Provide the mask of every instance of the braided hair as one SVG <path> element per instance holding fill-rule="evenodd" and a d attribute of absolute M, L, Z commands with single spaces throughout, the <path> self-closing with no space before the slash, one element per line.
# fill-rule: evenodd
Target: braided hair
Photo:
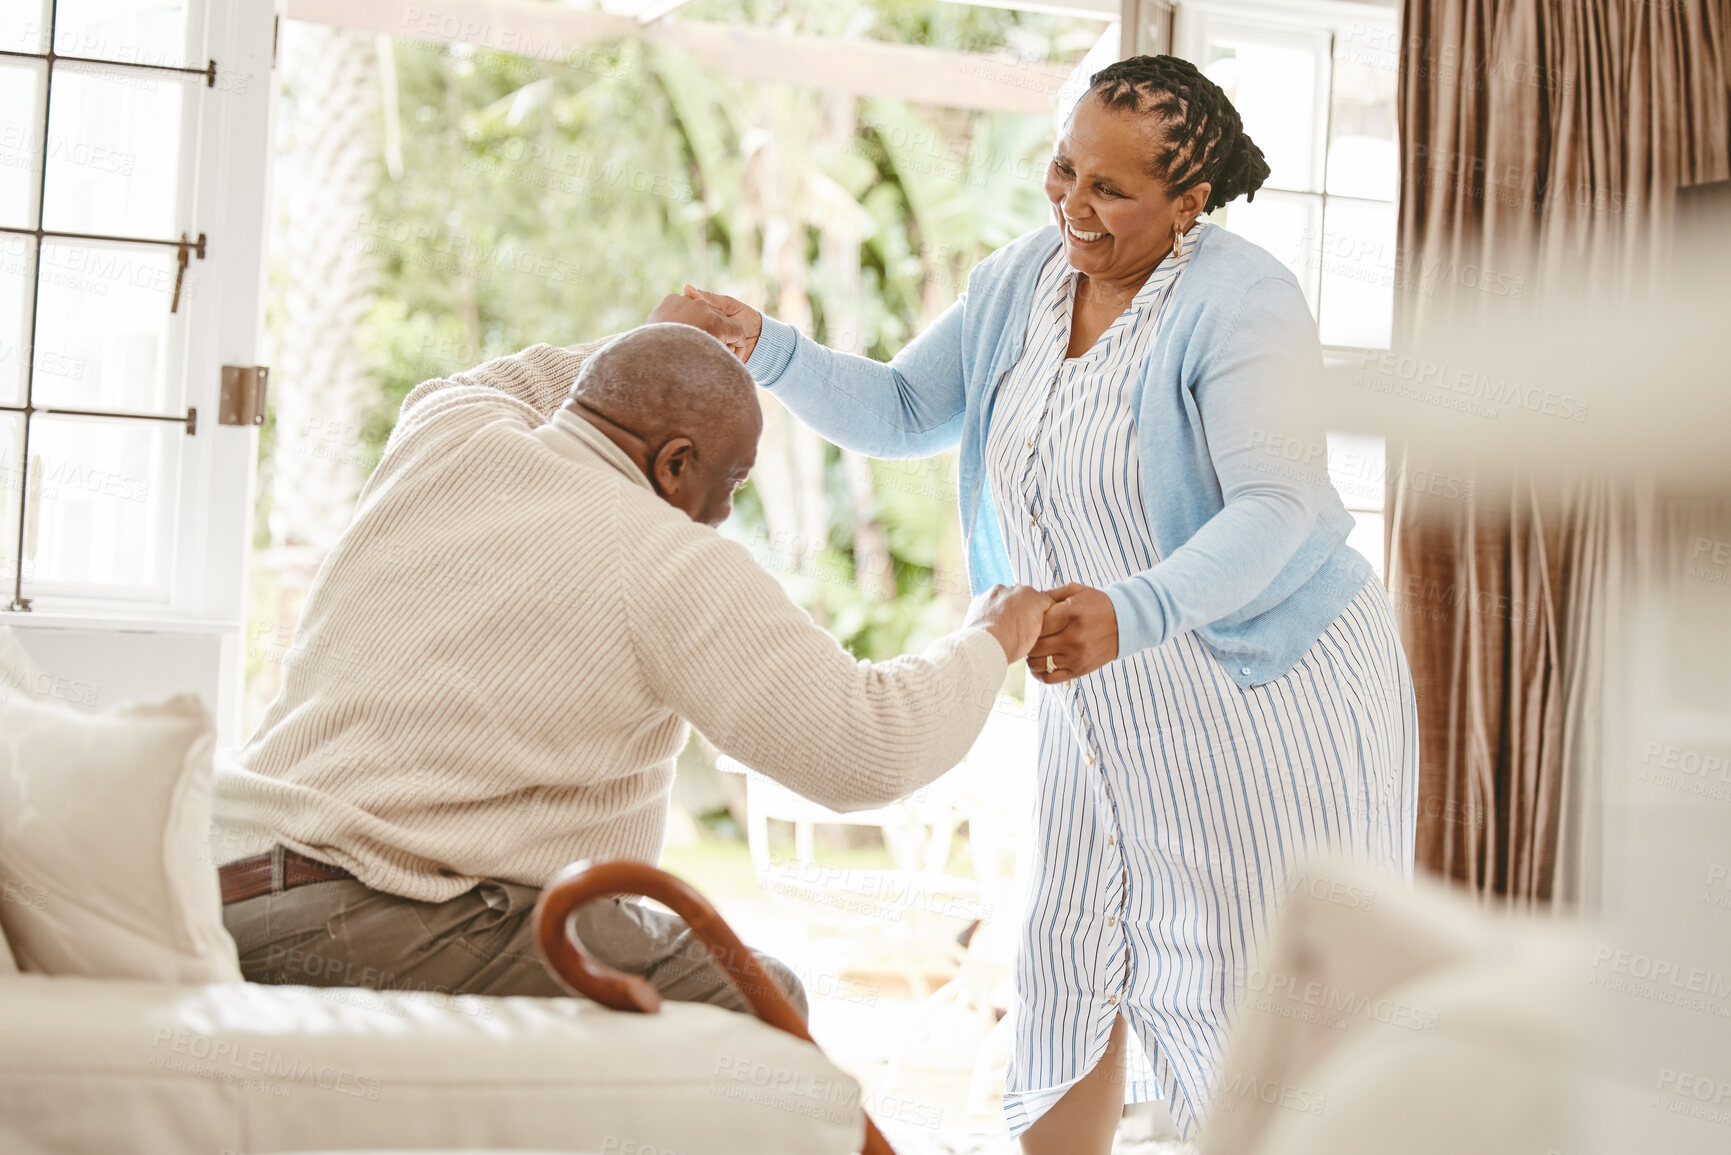
<path fill-rule="evenodd" d="M 1261 150 L 1244 132 L 1240 116 L 1223 91 L 1188 61 L 1169 55 L 1132 57 L 1113 64 L 1092 75 L 1087 95 L 1098 97 L 1106 107 L 1138 114 L 1153 113 L 1164 128 L 1164 145 L 1157 150 L 1152 173 L 1166 183 L 1168 195 L 1175 197 L 1203 181 L 1212 186 L 1204 212 L 1211 212 L 1243 194 L 1250 201 L 1271 172 Z"/>

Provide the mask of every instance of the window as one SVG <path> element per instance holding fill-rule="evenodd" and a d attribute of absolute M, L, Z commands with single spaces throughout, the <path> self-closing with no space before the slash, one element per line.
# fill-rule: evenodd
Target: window
<path fill-rule="evenodd" d="M 0 74 L 5 183 L 0 186 L 0 226 L 6 241 L 0 308 L 9 338 L 0 398 L 8 422 L 3 454 L 7 489 L 4 555 L 12 610 L 28 609 L 31 594 L 166 601 L 170 524 L 181 438 L 195 428 L 185 405 L 184 324 L 193 307 L 182 268 L 204 248 L 182 231 L 181 137 L 198 102 L 186 89 L 209 83 L 213 68 L 183 65 L 185 10 L 164 2 L 144 9 L 60 0 L 41 23 L 17 26 Z"/>
<path fill-rule="evenodd" d="M 274 13 L 268 0 L 6 0 L 0 17 L 0 622 L 34 633 L 24 640 L 51 667 L 49 628 L 82 631 L 82 660 L 104 664 L 95 635 L 136 634 L 139 622 L 240 624 L 255 431 L 217 423 L 221 364 L 251 365 L 258 335 Z M 116 667 L 101 671 L 49 670 L 117 688 L 127 679 Z"/>
<path fill-rule="evenodd" d="M 1205 0 L 1180 7 L 1177 36 L 1180 51 L 1226 91 L 1270 164 L 1270 177 L 1252 202 L 1234 201 L 1211 218 L 1269 250 L 1292 270 L 1305 290 L 1329 362 L 1361 361 L 1364 349 L 1386 349 L 1390 344 L 1397 270 L 1396 225 L 1399 167 L 1397 146 L 1398 12 L 1376 4 L 1287 0 L 1278 4 L 1236 0 Z M 1383 571 L 1385 446 L 1381 437 L 1333 432 L 1329 437 L 1329 473 L 1358 525 L 1349 542 L 1367 557 L 1380 577 Z"/>

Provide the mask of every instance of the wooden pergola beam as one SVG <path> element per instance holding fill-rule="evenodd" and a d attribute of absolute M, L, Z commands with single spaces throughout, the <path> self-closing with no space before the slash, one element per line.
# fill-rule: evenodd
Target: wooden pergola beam
<path fill-rule="evenodd" d="M 1035 12 L 1089 19 L 1115 21 L 1120 18 L 1122 0 L 956 0 L 972 6 Z"/>
<path fill-rule="evenodd" d="M 979 111 L 1046 114 L 1070 70 L 1062 66 L 1013 58 L 860 40 L 846 41 L 740 25 L 666 19 L 645 25 L 630 16 L 512 0 L 288 0 L 287 15 L 293 19 L 439 43 L 461 43 L 551 61 L 581 63 L 586 49 L 632 37 L 677 47 L 715 71 L 760 82 L 774 82 Z"/>

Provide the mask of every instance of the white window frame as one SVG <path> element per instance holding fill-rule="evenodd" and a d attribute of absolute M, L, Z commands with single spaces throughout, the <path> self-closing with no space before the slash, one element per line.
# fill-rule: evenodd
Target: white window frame
<path fill-rule="evenodd" d="M 1174 53 L 1194 62 L 1200 59 L 1210 31 L 1216 28 L 1242 28 L 1262 34 L 1288 35 L 1316 46 L 1318 36 L 1325 40 L 1329 74 L 1315 95 L 1318 132 L 1312 189 L 1286 189 L 1268 185 L 1268 191 L 1315 197 L 1322 207 L 1319 216 L 1325 230 L 1329 199 L 1365 200 L 1327 191 L 1327 159 L 1333 88 L 1334 38 L 1368 24 L 1393 25 L 1398 33 L 1401 14 L 1394 2 L 1351 2 L 1347 0 L 1188 0 L 1175 6 Z M 1366 435 L 1342 436 L 1331 431 L 1328 458 L 1332 475 L 1361 483 L 1367 470 L 1383 483 L 1376 490 L 1386 494 L 1386 441 L 1380 454 L 1373 453 Z M 1387 534 L 1385 499 L 1365 499 L 1363 484 L 1347 484 L 1342 494 L 1344 504 L 1362 528 L 1375 519 L 1382 527 L 1368 559 L 1383 581 Z M 1304 269 L 1300 279 L 1313 303 L 1320 327 L 1323 298 L 1323 262 L 1319 260 Z M 1361 363 L 1370 349 L 1360 346 L 1324 345 L 1324 360 L 1330 364 Z"/>
<path fill-rule="evenodd" d="M 259 435 L 254 426 L 224 426 L 218 420 L 222 365 L 257 365 L 262 338 L 264 264 L 274 122 L 277 9 L 272 0 L 187 0 L 187 64 L 216 63 L 215 83 L 191 83 L 183 109 L 178 234 L 207 237 L 204 259 L 192 259 L 187 273 L 184 320 L 172 326 L 184 369 L 185 405 L 197 411 L 196 432 L 182 437 L 171 508 L 160 531 L 167 537 L 168 577 L 155 597 L 100 597 L 26 585 L 27 608 L 13 608 L 13 573 L 0 574 L 0 625 L 11 627 L 51 676 L 100 690 L 77 698 L 81 705 L 103 705 L 135 695 L 183 688 L 199 693 L 217 718 L 220 739 L 236 740 L 240 723 L 248 569 Z M 41 0 L 41 27 L 47 29 L 55 0 Z M 25 315 L 24 343 L 34 330 L 34 319 Z"/>

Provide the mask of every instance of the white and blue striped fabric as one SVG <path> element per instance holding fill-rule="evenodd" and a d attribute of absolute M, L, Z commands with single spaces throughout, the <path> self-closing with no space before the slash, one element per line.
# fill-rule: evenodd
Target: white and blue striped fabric
<path fill-rule="evenodd" d="M 1003 1103 L 1011 1133 L 1023 1132 L 1101 1059 L 1115 1018 L 1123 1013 L 1140 1045 L 1129 1047 L 1127 1102 L 1164 1099 L 1184 1136 L 1206 1115 L 1237 995 L 1304 852 L 1328 845 L 1410 876 L 1413 855 L 1418 751 L 1411 679 L 1383 589 L 1371 581 L 1294 668 L 1272 683 L 1241 690 L 1190 632 L 1038 694 L 1039 747 L 1034 860 L 1016 971 L 1015 1025 Z M 1187 243 L 1161 263 L 1125 313 L 1080 358 L 1066 359 L 1076 275 L 1060 252 L 1042 269 L 1021 359 L 1000 388 L 987 438 L 986 466 L 1016 580 L 1046 589 L 1077 581 L 1100 589 L 1160 562 L 1145 512 L 1130 392 L 1194 247 Z"/>

